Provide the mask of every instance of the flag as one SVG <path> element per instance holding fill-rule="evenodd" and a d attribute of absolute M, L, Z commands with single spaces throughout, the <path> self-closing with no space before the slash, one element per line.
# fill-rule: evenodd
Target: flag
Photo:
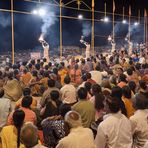
<path fill-rule="evenodd" d="M 145 8 L 144 11 L 144 17 L 147 17 L 147 12 Z"/>
<path fill-rule="evenodd" d="M 129 6 L 129 14 L 131 17 L 131 6 Z"/>
<path fill-rule="evenodd" d="M 113 0 L 113 11 L 114 13 L 116 8 L 115 7 L 115 1 Z"/>

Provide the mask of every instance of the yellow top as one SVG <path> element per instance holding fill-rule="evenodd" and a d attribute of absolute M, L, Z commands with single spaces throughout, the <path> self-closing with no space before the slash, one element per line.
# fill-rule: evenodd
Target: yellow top
<path fill-rule="evenodd" d="M 125 107 L 127 111 L 127 117 L 129 118 L 134 114 L 135 110 L 132 105 L 132 104 L 131 100 L 124 97 L 122 97 L 122 99 L 125 105 Z"/>
<path fill-rule="evenodd" d="M 2 144 L 2 148 L 17 148 L 17 139 L 16 128 L 12 125 L 8 126 L 6 126 L 2 129 L 1 136 Z M 26 147 L 22 144 L 20 144 L 20 148 L 24 148 Z"/>

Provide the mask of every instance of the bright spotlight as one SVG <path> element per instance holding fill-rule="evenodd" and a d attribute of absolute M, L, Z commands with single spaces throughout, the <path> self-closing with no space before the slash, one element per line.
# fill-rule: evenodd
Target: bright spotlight
<path fill-rule="evenodd" d="M 128 22 L 125 20 L 123 20 L 122 23 L 125 24 Z"/>
<path fill-rule="evenodd" d="M 37 10 L 33 10 L 32 13 L 32 14 L 37 15 L 38 13 L 38 11 Z"/>
<path fill-rule="evenodd" d="M 43 9 L 39 9 L 38 12 L 38 13 L 40 16 L 44 16 L 46 13 L 47 12 Z"/>
<path fill-rule="evenodd" d="M 83 15 L 79 14 L 81 15 L 78 15 L 78 19 L 83 19 Z"/>
<path fill-rule="evenodd" d="M 134 25 L 137 26 L 140 24 L 137 22 L 135 22 Z"/>
<path fill-rule="evenodd" d="M 109 20 L 108 16 L 107 18 L 106 16 L 104 19 L 104 22 L 108 22 Z"/>

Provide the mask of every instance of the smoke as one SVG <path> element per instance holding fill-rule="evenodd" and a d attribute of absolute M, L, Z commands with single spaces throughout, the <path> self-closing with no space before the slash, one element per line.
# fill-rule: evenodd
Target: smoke
<path fill-rule="evenodd" d="M 131 39 L 135 42 L 142 42 L 143 40 L 143 35 L 144 29 L 140 24 L 136 26 L 137 25 L 132 24 L 130 27 L 130 33 Z M 127 33 L 127 38 L 129 35 L 129 33 Z"/>
<path fill-rule="evenodd" d="M 115 36 L 121 36 L 126 35 L 128 31 L 128 27 L 127 24 L 123 24 L 122 22 L 117 22 L 119 23 L 116 23 L 114 30 L 115 32 Z"/>
<path fill-rule="evenodd" d="M 88 37 L 91 33 L 91 23 L 87 22 L 84 22 L 82 25 L 82 32 L 83 36 Z"/>
<path fill-rule="evenodd" d="M 56 18 L 56 14 L 57 10 L 54 8 L 49 7 L 49 9 L 47 10 L 49 10 L 46 15 L 42 17 L 43 26 L 42 24 L 41 29 L 41 31 L 44 37 L 45 36 L 49 33 L 49 31 L 50 27 L 56 23 L 57 20 L 58 22 L 57 16 Z"/>
<path fill-rule="evenodd" d="M 0 15 L 0 25 L 5 28 L 9 26 L 10 26 L 10 18 L 6 15 L 4 16 L 1 12 Z"/>

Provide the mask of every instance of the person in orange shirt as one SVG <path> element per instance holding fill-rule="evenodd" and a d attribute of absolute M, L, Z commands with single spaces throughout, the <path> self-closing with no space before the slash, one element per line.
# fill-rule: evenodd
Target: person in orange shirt
<path fill-rule="evenodd" d="M 60 75 L 61 81 L 61 85 L 64 85 L 64 79 L 65 77 L 68 73 L 66 69 L 67 68 L 62 67 L 64 66 L 59 66 L 59 69 L 58 74 Z"/>
<path fill-rule="evenodd" d="M 37 122 L 37 118 L 35 112 L 33 112 L 30 108 L 30 107 L 32 103 L 32 97 L 30 96 L 25 96 L 24 98 L 23 96 L 22 102 L 20 108 L 20 109 L 24 111 L 25 115 L 24 123 L 25 122 L 32 122 L 34 124 L 38 123 Z M 12 111 L 8 117 L 7 123 L 8 125 L 12 125 L 13 123 L 13 118 L 14 110 L 13 113 Z"/>
<path fill-rule="evenodd" d="M 24 69 L 23 72 L 23 73 L 20 79 L 23 83 L 23 84 L 26 88 L 28 86 L 30 81 L 32 77 L 31 73 L 26 70 L 28 69 Z"/>
<path fill-rule="evenodd" d="M 76 83 L 74 84 L 79 85 L 81 82 L 81 75 L 82 77 L 81 71 L 78 66 L 78 64 L 77 64 L 69 71 L 71 72 L 69 72 L 72 83 Z"/>
<path fill-rule="evenodd" d="M 45 71 L 43 74 L 43 78 L 41 78 L 40 83 L 45 89 L 46 91 L 48 88 L 48 83 L 49 75 L 48 71 Z"/>
<path fill-rule="evenodd" d="M 119 86 L 121 88 L 127 85 L 126 75 L 124 74 L 120 74 L 119 77 L 119 82 L 117 86 Z"/>
<path fill-rule="evenodd" d="M 135 110 L 133 107 L 131 99 L 132 97 L 132 93 L 130 88 L 128 87 L 130 86 L 124 86 L 122 89 L 122 99 L 125 105 L 125 107 L 127 111 L 127 117 L 129 118 L 134 114 Z"/>

